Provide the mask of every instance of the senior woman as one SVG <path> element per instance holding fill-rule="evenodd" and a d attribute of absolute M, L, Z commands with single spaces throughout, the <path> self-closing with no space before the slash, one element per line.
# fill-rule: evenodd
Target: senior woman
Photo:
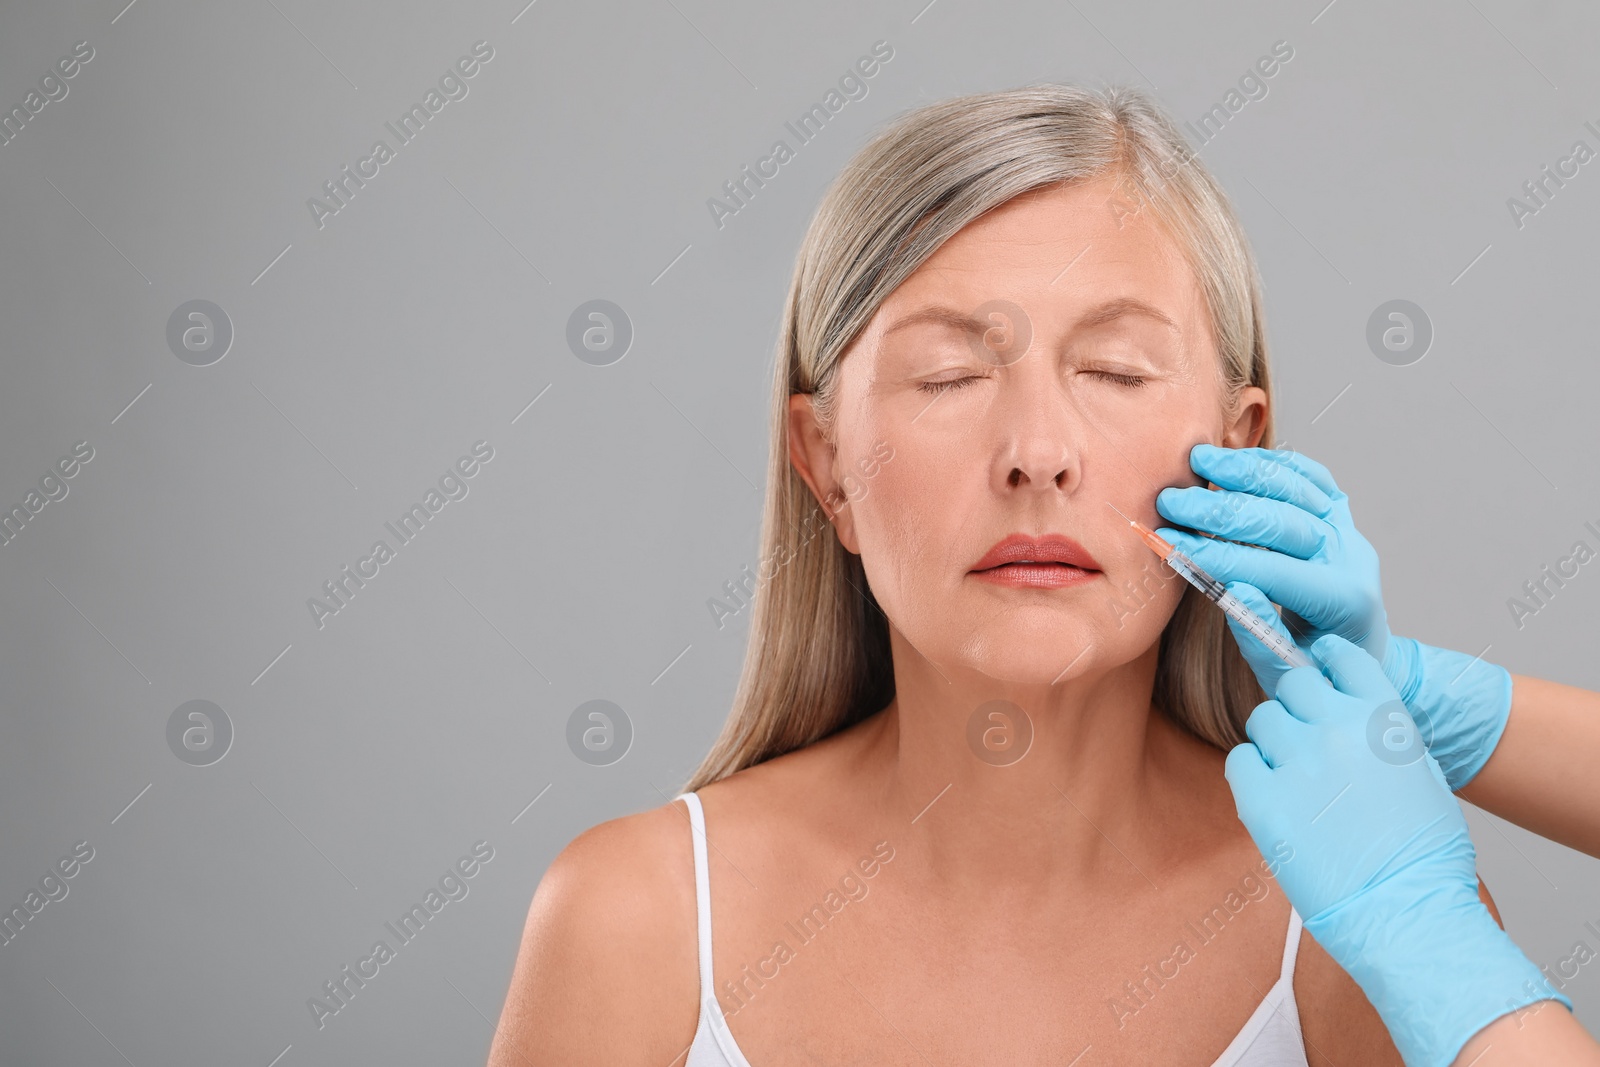
<path fill-rule="evenodd" d="M 1263 693 L 1217 610 L 1164 570 L 1115 511 L 1154 527 L 1160 488 L 1205 484 L 1189 467 L 1196 443 L 1238 448 L 1272 444 L 1272 401 L 1258 277 L 1244 234 L 1223 193 L 1161 111 L 1140 91 L 1043 85 L 940 101 L 902 116 L 865 146 L 831 185 L 805 236 L 786 303 L 774 385 L 761 570 L 743 673 L 726 727 L 680 798 L 584 832 L 553 861 L 535 895 L 490 1063 L 730 1067 L 865 1063 L 1281 1065 L 1400 1063 L 1393 1041 L 1358 986 L 1310 937 L 1271 876 L 1293 852 L 1258 848 L 1236 814 L 1223 765 Z"/>

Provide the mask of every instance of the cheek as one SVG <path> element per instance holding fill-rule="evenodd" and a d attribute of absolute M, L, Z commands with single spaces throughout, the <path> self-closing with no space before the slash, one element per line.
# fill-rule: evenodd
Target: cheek
<path fill-rule="evenodd" d="M 1191 470 L 1189 455 L 1194 445 L 1203 442 L 1220 443 L 1222 426 L 1220 412 L 1194 403 L 1192 399 L 1185 402 L 1168 404 L 1145 412 L 1136 423 L 1126 424 L 1107 435 L 1114 446 L 1105 450 L 1099 467 L 1106 473 L 1113 473 L 1118 481 L 1139 486 L 1138 506 L 1145 522 L 1155 518 L 1158 524 L 1166 524 L 1154 511 L 1154 496 L 1162 487 L 1202 485 L 1206 483 Z M 1116 489 L 1112 499 L 1127 499 L 1126 488 Z M 1139 517 L 1138 513 L 1129 510 L 1129 516 Z"/>
<path fill-rule="evenodd" d="M 892 459 L 880 465 L 872 478 L 860 478 L 859 498 L 851 504 L 862 562 L 879 603 L 892 615 L 891 605 L 915 611 L 918 599 L 934 595 L 934 586 L 941 577 L 963 572 L 971 564 L 956 558 L 966 541 L 961 530 L 966 517 L 976 510 L 963 500 L 971 472 L 950 462 L 946 457 L 902 439 L 896 442 Z"/>
<path fill-rule="evenodd" d="M 1109 584 L 1105 618 L 1112 633 L 1138 647 L 1146 647 L 1157 639 L 1175 611 L 1187 587 L 1186 583 L 1152 553 L 1141 548 L 1142 554 L 1119 560 L 1114 570 L 1108 571 Z"/>

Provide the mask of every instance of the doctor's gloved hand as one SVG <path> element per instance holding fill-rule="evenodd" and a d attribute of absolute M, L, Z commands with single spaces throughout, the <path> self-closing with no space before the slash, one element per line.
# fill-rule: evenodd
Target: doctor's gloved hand
<path fill-rule="evenodd" d="M 1291 450 L 1233 449 L 1199 443 L 1191 451 L 1192 470 L 1219 488 L 1167 487 L 1157 495 L 1156 509 L 1170 522 L 1209 536 L 1163 527 L 1156 531 L 1270 622 L 1279 619 L 1272 602 L 1286 609 L 1280 630 L 1305 649 L 1324 634 L 1337 634 L 1376 658 L 1421 729 L 1425 742 L 1453 791 L 1465 786 L 1487 761 L 1503 733 L 1510 710 L 1512 682 L 1507 670 L 1479 659 L 1391 634 L 1383 604 L 1377 553 L 1353 524 L 1348 498 L 1323 465 Z M 1289 667 L 1230 618 L 1229 627 L 1264 691 L 1270 695 Z"/>
<path fill-rule="evenodd" d="M 1449 1066 L 1469 1039 L 1496 1018 L 1540 1000 L 1553 999 L 1572 1007 L 1499 927 L 1478 895 L 1474 848 L 1461 810 L 1399 696 L 1376 659 L 1337 635 L 1318 638 L 1309 651 L 1322 670 L 1303 666 L 1282 673 L 1276 698 L 1256 706 L 1245 728 L 1250 740 L 1228 754 L 1225 771 L 1240 818 L 1264 855 L 1290 853 L 1275 875 L 1310 933 L 1357 983 L 1375 1006 L 1408 1065 Z"/>

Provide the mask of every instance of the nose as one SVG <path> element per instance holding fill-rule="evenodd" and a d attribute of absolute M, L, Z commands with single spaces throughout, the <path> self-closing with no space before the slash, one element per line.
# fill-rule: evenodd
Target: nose
<path fill-rule="evenodd" d="M 1007 485 L 1014 489 L 1029 486 L 1053 486 L 1059 489 L 1068 489 L 1072 480 L 1072 460 L 1060 448 L 1052 448 L 1048 442 L 1036 441 L 1027 444 L 1020 450 L 1014 463 L 1009 466 Z"/>
<path fill-rule="evenodd" d="M 1011 394 L 998 406 L 1003 429 L 996 464 L 996 473 L 1011 490 L 1046 489 L 1069 492 L 1081 480 L 1081 434 L 1083 427 L 1065 390 L 1049 371 L 1049 362 L 1032 352 L 1020 362 L 1009 368 L 1009 380 L 1003 383 L 1002 392 Z"/>

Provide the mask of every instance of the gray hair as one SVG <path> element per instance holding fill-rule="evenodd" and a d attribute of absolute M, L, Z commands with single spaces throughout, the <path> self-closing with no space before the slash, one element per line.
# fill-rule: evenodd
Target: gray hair
<path fill-rule="evenodd" d="M 832 536 L 815 537 L 829 517 L 788 459 L 789 395 L 811 393 L 819 422 L 831 439 L 839 361 L 888 296 L 949 238 L 984 213 L 1022 194 L 1060 183 L 1111 177 L 1120 196 L 1107 210 L 1153 213 L 1182 247 L 1205 295 L 1229 412 L 1243 387 L 1258 386 L 1270 396 L 1262 443 L 1273 441 L 1268 363 L 1257 271 L 1243 231 L 1225 195 L 1168 117 L 1140 89 L 1046 84 L 952 98 L 901 114 L 853 157 L 828 189 L 803 238 L 785 307 L 771 397 L 769 466 L 762 532 L 763 551 L 747 650 L 732 710 L 719 737 L 685 788 L 694 789 L 829 735 L 881 710 L 894 695 L 886 619 L 868 588 L 862 563 Z M 1242 724 L 1264 695 L 1227 629 L 1225 618 L 1189 587 L 1162 636 L 1153 701 L 1179 725 L 1223 750 L 1247 740 Z"/>

